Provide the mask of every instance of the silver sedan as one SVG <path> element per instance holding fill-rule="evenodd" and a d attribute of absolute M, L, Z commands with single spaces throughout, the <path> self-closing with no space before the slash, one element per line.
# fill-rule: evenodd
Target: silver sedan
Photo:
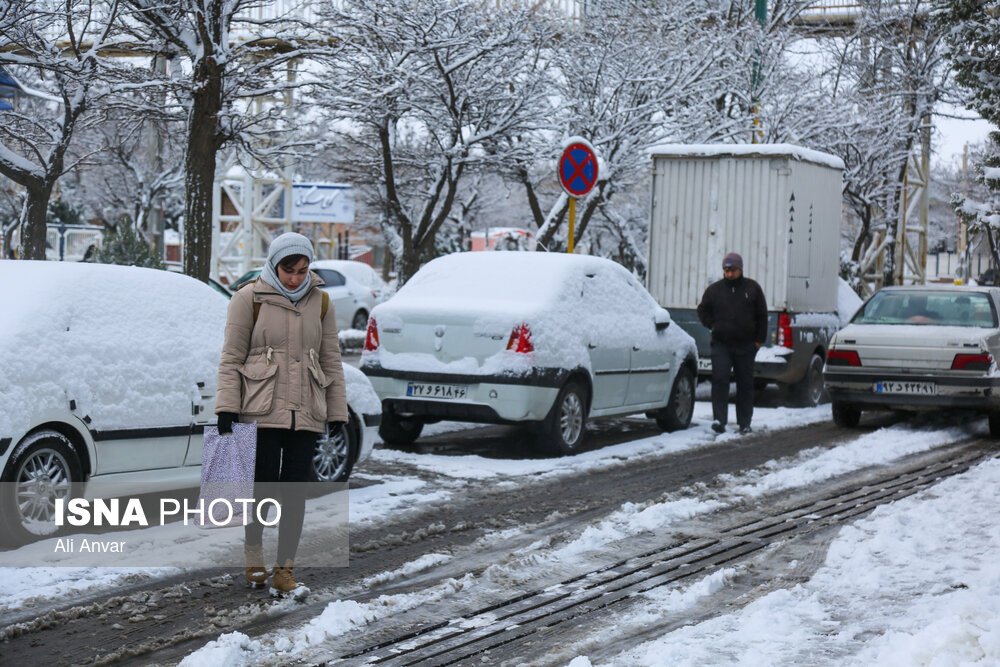
<path fill-rule="evenodd" d="M 886 409 L 968 408 L 988 413 L 991 437 L 1000 437 L 1000 374 L 996 362 L 1000 349 L 1000 329 L 998 325 L 999 289 L 984 287 L 924 286 L 885 287 L 864 304 L 848 325 L 833 337 L 824 368 L 824 380 L 831 397 L 834 422 L 844 426 L 856 426 L 863 409 Z"/>

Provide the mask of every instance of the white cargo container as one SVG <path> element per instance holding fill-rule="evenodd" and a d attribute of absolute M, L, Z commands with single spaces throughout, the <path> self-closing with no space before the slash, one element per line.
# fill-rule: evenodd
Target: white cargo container
<path fill-rule="evenodd" d="M 801 403 L 814 403 L 822 394 L 821 368 L 827 340 L 836 328 L 843 160 L 834 156 L 789 144 L 741 144 L 737 145 L 663 145 L 651 148 L 652 170 L 647 286 L 650 292 L 698 342 L 702 375 L 709 374 L 710 333 L 700 325 L 694 312 L 707 285 L 722 278 L 721 260 L 728 251 L 739 252 L 744 259 L 744 274 L 760 283 L 767 300 L 770 316 L 771 341 L 758 355 L 755 372 L 761 383 L 772 380 L 793 386 Z"/>

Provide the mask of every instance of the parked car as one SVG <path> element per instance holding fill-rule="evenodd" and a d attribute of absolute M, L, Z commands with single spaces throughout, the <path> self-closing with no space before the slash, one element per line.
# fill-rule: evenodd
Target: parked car
<path fill-rule="evenodd" d="M 234 293 L 246 284 L 254 281 L 258 278 L 261 272 L 262 268 L 256 268 L 248 271 L 232 282 L 228 287 L 229 290 Z"/>
<path fill-rule="evenodd" d="M 210 278 L 208 283 L 210 287 L 223 296 L 228 299 L 232 298 L 233 292 L 229 288 L 214 279 Z"/>
<path fill-rule="evenodd" d="M 365 330 L 369 314 L 374 306 L 380 302 L 379 292 L 365 285 L 335 267 L 329 266 L 332 262 L 341 262 L 336 260 L 322 260 L 309 265 L 326 284 L 321 288 L 329 293 L 335 309 L 338 329 L 342 331 L 348 329 Z M 233 283 L 232 291 L 234 292 L 244 285 L 255 280 L 259 277 L 261 269 L 254 269 L 246 273 Z M 362 264 L 357 261 L 350 264 Z"/>
<path fill-rule="evenodd" d="M 310 268 L 319 272 L 325 270 L 335 270 L 375 292 L 376 305 L 388 299 L 392 293 L 392 289 L 370 265 L 360 261 L 331 259 L 314 261 Z"/>
<path fill-rule="evenodd" d="M 339 330 L 352 329 L 365 331 L 370 312 L 380 300 L 375 289 L 358 281 L 339 267 L 329 266 L 335 260 L 323 260 L 312 263 L 310 267 L 325 283 L 323 289 L 329 293 L 337 314 L 337 325 Z"/>
<path fill-rule="evenodd" d="M 380 434 L 387 444 L 407 444 L 418 438 L 424 424 L 442 419 L 488 423 L 531 424 L 542 447 L 568 454 L 580 449 L 588 418 L 645 412 L 666 431 L 687 428 L 692 415 L 697 357 L 693 339 L 681 329 L 627 270 L 609 260 L 587 256 L 550 253 L 476 253 L 451 254 L 426 263 L 391 299 L 375 308 L 369 321 L 361 365 L 382 401 L 383 414 Z"/>
<path fill-rule="evenodd" d="M 92 490 L 109 481 L 118 492 L 150 493 L 199 486 L 203 428 L 215 424 L 214 403 L 228 301 L 207 285 L 184 275 L 150 269 L 83 263 L 0 261 L 0 299 L 5 313 L 0 325 L 0 472 L 0 538 L 3 542 L 20 543 L 53 533 L 53 499 L 76 490 Z M 354 464 L 370 454 L 382 408 L 367 379 L 355 368 L 345 367 L 350 418 L 347 435 L 324 436 L 317 445 L 313 474 L 315 480 L 346 480 Z"/>
<path fill-rule="evenodd" d="M 843 426 L 857 426 L 862 410 L 885 409 L 971 408 L 988 414 L 991 437 L 1000 437 L 1000 377 L 996 363 L 1000 350 L 1000 329 L 997 324 L 1000 289 L 984 287 L 925 286 L 886 287 L 871 297 L 855 315 L 849 324 L 833 337 L 824 368 L 824 380 L 831 397 L 834 422 Z"/>
<path fill-rule="evenodd" d="M 991 267 L 979 275 L 977 282 L 979 286 L 995 286 L 1000 284 L 1000 276 L 995 268 Z"/>

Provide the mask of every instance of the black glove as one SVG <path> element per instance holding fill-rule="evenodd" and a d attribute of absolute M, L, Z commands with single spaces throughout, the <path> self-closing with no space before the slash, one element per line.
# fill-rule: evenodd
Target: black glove
<path fill-rule="evenodd" d="M 328 435 L 333 436 L 336 434 L 341 432 L 345 433 L 346 438 L 346 430 L 344 430 L 346 426 L 346 422 L 335 421 L 328 423 Z"/>
<path fill-rule="evenodd" d="M 222 435 L 232 433 L 232 423 L 238 423 L 238 416 L 236 413 L 226 412 L 220 412 L 218 415 L 218 423 L 217 425 L 219 434 Z"/>

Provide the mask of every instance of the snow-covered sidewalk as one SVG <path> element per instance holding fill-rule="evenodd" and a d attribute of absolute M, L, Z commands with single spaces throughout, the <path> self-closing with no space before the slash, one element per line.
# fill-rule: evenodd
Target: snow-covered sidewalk
<path fill-rule="evenodd" d="M 878 508 L 868 517 L 843 528 L 828 550 L 824 564 L 807 583 L 769 593 L 738 611 L 675 630 L 658 639 L 641 644 L 605 664 L 634 666 L 689 665 L 1000 665 L 1000 522 L 996 510 L 1000 489 L 1000 460 L 993 458 L 962 475 L 950 478 L 919 494 Z M 671 606 L 689 604 L 725 584 L 726 570 L 684 589 L 650 596 L 644 609 L 618 621 L 619 626 L 639 625 Z M 584 667 L 592 663 L 584 655 L 571 662 L 572 667 Z"/>

